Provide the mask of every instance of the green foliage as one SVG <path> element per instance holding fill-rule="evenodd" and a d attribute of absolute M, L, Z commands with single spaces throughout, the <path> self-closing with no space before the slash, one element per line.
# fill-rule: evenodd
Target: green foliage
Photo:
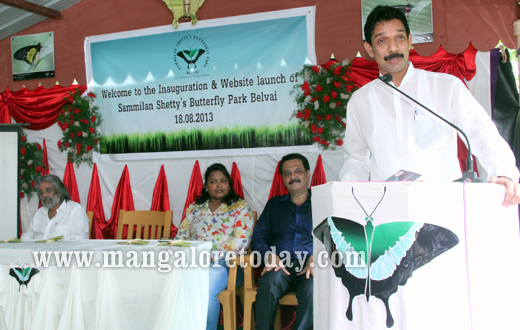
<path fill-rule="evenodd" d="M 264 126 L 262 127 L 225 127 L 217 129 L 213 128 L 204 130 L 200 129 L 184 130 L 169 133 L 159 132 L 143 134 L 124 134 L 108 136 L 103 139 L 101 146 L 101 153 L 129 153 L 152 152 L 226 149 L 241 148 L 272 147 L 298 145 L 307 145 L 311 143 L 310 139 L 306 135 L 297 124 L 292 124 L 286 126 L 280 125 L 273 127 Z"/>
<path fill-rule="evenodd" d="M 20 198 L 26 196 L 29 201 L 34 193 L 36 193 L 35 180 L 40 176 L 43 169 L 43 151 L 41 145 L 38 143 L 32 143 L 28 142 L 26 133 L 22 131 L 21 133 L 20 154 Z"/>
<path fill-rule="evenodd" d="M 94 151 L 98 152 L 100 150 L 99 143 L 102 138 L 97 129 L 101 122 L 101 116 L 96 105 L 94 103 L 95 94 L 90 92 L 86 96 L 82 97 L 79 88 L 73 93 L 68 92 L 69 96 L 65 98 L 68 102 L 63 106 L 58 118 L 58 124 L 63 132 L 63 137 L 58 143 L 59 150 L 63 152 L 67 151 L 69 160 L 79 166 L 82 162 L 86 162 L 90 165 L 93 165 L 92 156 Z"/>

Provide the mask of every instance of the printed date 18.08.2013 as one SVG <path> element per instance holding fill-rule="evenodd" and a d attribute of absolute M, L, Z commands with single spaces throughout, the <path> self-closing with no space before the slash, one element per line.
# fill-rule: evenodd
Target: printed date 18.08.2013
<path fill-rule="evenodd" d="M 175 124 L 191 123 L 195 123 L 212 122 L 213 120 L 213 114 L 214 113 L 211 112 L 207 113 L 197 113 L 193 114 L 175 115 Z"/>

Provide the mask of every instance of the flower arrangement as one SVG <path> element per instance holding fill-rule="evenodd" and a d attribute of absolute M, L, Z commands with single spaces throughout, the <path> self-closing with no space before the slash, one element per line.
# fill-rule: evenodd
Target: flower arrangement
<path fill-rule="evenodd" d="M 343 144 L 344 128 L 345 130 L 346 106 L 352 93 L 359 88 L 350 76 L 350 61 L 346 60 L 340 62 L 333 58 L 323 65 L 317 66 L 305 65 L 302 71 L 298 72 L 298 77 L 304 77 L 303 84 L 296 85 L 293 91 L 296 93 L 297 110 L 293 113 L 293 117 L 297 118 L 301 126 L 310 134 L 313 141 L 319 143 L 323 149 L 334 148 Z"/>
<path fill-rule="evenodd" d="M 20 151 L 20 198 L 27 196 L 28 200 L 36 193 L 35 180 L 40 176 L 43 169 L 43 149 L 39 143 L 30 143 L 27 139 L 27 135 L 22 130 L 21 134 Z"/>
<path fill-rule="evenodd" d="M 61 152 L 67 151 L 69 161 L 79 165 L 83 162 L 87 162 L 89 165 L 93 165 L 92 156 L 94 151 L 99 151 L 99 144 L 101 137 L 97 129 L 101 122 L 101 118 L 98 107 L 94 104 L 95 93 L 90 92 L 85 96 L 81 96 L 81 91 L 77 88 L 74 93 L 69 92 L 67 97 L 64 97 L 67 101 L 63 107 L 58 117 L 58 124 L 63 131 L 63 135 L 62 139 L 58 141 L 58 147 Z"/>

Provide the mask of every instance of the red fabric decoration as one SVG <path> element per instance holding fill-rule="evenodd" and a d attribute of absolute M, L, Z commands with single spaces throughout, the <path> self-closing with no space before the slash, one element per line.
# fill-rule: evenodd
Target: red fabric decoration
<path fill-rule="evenodd" d="M 193 168 L 186 200 L 182 216 L 181 221 L 185 218 L 187 209 L 200 195 L 200 193 L 203 187 L 203 182 L 201 173 L 199 163 L 200 162 L 196 161 Z"/>
<path fill-rule="evenodd" d="M 242 188 L 241 177 L 240 172 L 235 162 L 233 162 L 232 166 L 232 170 L 230 175 L 233 183 L 233 189 L 237 195 L 244 199 L 243 189 Z"/>
<path fill-rule="evenodd" d="M 477 49 L 470 44 L 465 52 L 456 55 L 448 53 L 440 46 L 438 51 L 429 57 L 424 57 L 417 54 L 414 50 L 410 51 L 409 59 L 413 64 L 415 68 L 421 69 L 434 72 L 439 72 L 452 74 L 460 79 L 464 82 L 464 79 L 471 80 L 474 76 L 476 72 L 476 67 L 475 60 Z M 353 60 L 351 68 L 351 76 L 358 85 L 362 86 L 375 79 L 379 76 L 379 69 L 376 61 L 368 61 L 362 58 L 357 58 Z M 458 151 L 458 157 L 461 171 L 465 171 L 466 167 L 466 162 L 468 151 L 466 146 L 459 137 L 457 137 Z M 474 169 L 478 176 L 478 173 L 476 166 Z M 476 163 L 475 157 L 473 156 L 474 162 Z"/>
<path fill-rule="evenodd" d="M 103 239 L 104 237 L 103 233 L 108 231 L 109 225 L 110 223 L 106 221 L 104 213 L 103 205 L 100 186 L 98 173 L 97 168 L 97 164 L 94 164 L 88 198 L 87 205 L 87 211 L 93 211 L 93 221 L 90 236 L 91 239 Z"/>
<path fill-rule="evenodd" d="M 43 152 L 42 165 L 43 163 L 42 175 L 46 175 L 50 174 L 49 170 L 49 166 L 47 152 L 46 141 L 47 140 L 43 139 Z"/>
<path fill-rule="evenodd" d="M 125 165 L 123 172 L 115 192 L 114 199 L 112 206 L 111 219 L 107 222 L 109 222 L 108 229 L 103 235 L 105 239 L 109 238 L 112 239 L 116 237 L 117 231 L 118 221 L 120 209 L 128 211 L 135 211 L 132 191 L 131 189 L 129 173 L 127 165 Z M 123 231 L 123 238 L 124 240 L 127 236 L 128 229 L 126 225 Z"/>
<path fill-rule="evenodd" d="M 317 160 L 316 166 L 312 177 L 311 183 L 311 187 L 316 186 L 323 184 L 327 182 L 323 166 L 323 162 L 322 159 L 321 154 L 320 154 Z"/>
<path fill-rule="evenodd" d="M 167 211 L 171 210 L 170 206 L 168 188 L 167 180 L 166 175 L 164 169 L 164 165 L 162 165 L 156 182 L 153 194 L 151 209 L 153 211 Z M 175 237 L 177 233 L 178 229 L 172 222 L 170 237 Z"/>
<path fill-rule="evenodd" d="M 279 172 L 280 160 L 277 164 L 273 178 L 272 184 L 268 200 L 275 196 L 288 194 L 288 191 L 284 184 L 282 176 Z"/>
<path fill-rule="evenodd" d="M 0 123 L 11 123 L 11 115 L 16 123 L 27 123 L 32 124 L 27 129 L 37 130 L 41 130 L 49 127 L 55 123 L 62 106 L 67 102 L 64 98 L 68 96 L 67 92 L 74 92 L 77 87 L 83 92 L 86 90 L 86 86 L 75 85 L 68 87 L 55 86 L 49 89 L 46 89 L 40 86 L 33 91 L 28 90 L 24 88 L 17 92 L 12 92 L 8 87 L 4 92 L 0 93 Z"/>
<path fill-rule="evenodd" d="M 72 163 L 68 161 L 67 162 L 63 179 L 63 182 L 69 193 L 72 201 L 74 201 L 78 203 L 80 203 L 80 199 L 78 190 L 77 183 L 74 170 L 73 163 Z"/>

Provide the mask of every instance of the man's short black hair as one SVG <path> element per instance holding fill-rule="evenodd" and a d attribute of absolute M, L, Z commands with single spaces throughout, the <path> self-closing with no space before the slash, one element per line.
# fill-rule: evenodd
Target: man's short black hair
<path fill-rule="evenodd" d="M 400 20 L 404 25 L 407 36 L 410 36 L 410 31 L 408 23 L 404 13 L 400 10 L 389 6 L 384 6 L 380 5 L 375 7 L 372 11 L 368 16 L 364 27 L 365 41 L 372 45 L 372 36 L 375 26 L 379 23 L 384 21 L 387 22 L 396 19 Z"/>
<path fill-rule="evenodd" d="M 291 153 L 293 154 L 288 154 L 283 157 L 280 162 L 279 169 L 279 173 L 283 175 L 283 166 L 284 162 L 295 159 L 299 159 L 302 161 L 305 171 L 309 171 L 310 169 L 309 163 L 306 157 L 300 154 L 296 153 Z"/>

